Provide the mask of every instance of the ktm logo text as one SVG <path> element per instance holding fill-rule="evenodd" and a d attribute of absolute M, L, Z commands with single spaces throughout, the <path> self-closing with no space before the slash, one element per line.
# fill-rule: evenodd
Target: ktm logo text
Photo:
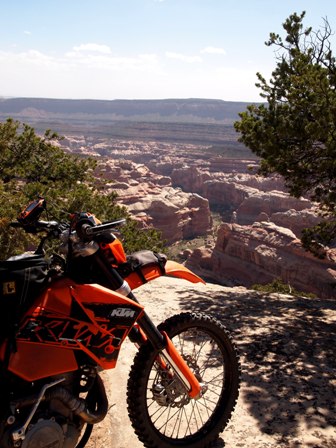
<path fill-rule="evenodd" d="M 121 317 L 132 318 L 134 317 L 136 312 L 133 310 L 126 308 L 117 308 L 111 311 L 113 312 L 110 313 L 110 317 Z"/>

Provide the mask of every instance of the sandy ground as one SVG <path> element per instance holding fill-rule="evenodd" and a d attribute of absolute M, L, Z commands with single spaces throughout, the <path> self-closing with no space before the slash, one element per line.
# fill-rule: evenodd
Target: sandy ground
<path fill-rule="evenodd" d="M 156 324 L 171 315 L 184 311 L 203 311 L 215 315 L 232 333 L 241 355 L 242 373 L 240 394 L 236 408 L 230 421 L 218 440 L 216 447 L 235 448 L 302 448 L 336 448 L 336 302 L 323 300 L 274 295 L 266 296 L 240 288 L 227 288 L 212 284 L 194 285 L 183 280 L 161 278 L 139 288 L 136 295 Z M 144 446 L 134 434 L 128 418 L 126 406 L 126 387 L 129 370 L 135 350 L 128 341 L 121 351 L 117 368 L 103 374 L 109 397 L 110 409 L 105 421 L 95 427 L 88 448 L 139 448 Z"/>

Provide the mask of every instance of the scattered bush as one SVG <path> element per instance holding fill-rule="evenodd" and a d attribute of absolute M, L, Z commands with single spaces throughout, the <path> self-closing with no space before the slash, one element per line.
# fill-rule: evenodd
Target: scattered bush
<path fill-rule="evenodd" d="M 291 295 L 297 297 L 304 297 L 315 298 L 316 296 L 311 293 L 307 293 L 299 291 L 294 288 L 289 284 L 284 283 L 281 279 L 277 278 L 272 281 L 271 283 L 262 285 L 263 284 L 255 284 L 250 288 L 259 292 L 271 293 L 286 294 Z"/>

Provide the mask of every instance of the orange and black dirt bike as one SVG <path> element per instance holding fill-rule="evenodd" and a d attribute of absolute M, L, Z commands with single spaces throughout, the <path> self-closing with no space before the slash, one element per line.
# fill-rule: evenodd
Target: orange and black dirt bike
<path fill-rule="evenodd" d="M 46 207 L 43 198 L 29 204 L 12 225 L 34 234 L 41 233 L 41 241 L 35 252 L 12 257 L 0 263 L 0 395 L 0 448 L 83 448 L 90 439 L 93 426 L 104 419 L 108 411 L 108 402 L 100 371 L 115 368 L 123 341 L 128 337 L 138 348 L 129 375 L 127 386 L 127 404 L 130 420 L 136 434 L 145 447 L 169 448 L 174 447 L 206 448 L 212 446 L 230 418 L 238 396 L 240 365 L 236 349 L 227 330 L 216 318 L 202 313 L 186 312 L 172 316 L 156 327 L 132 291 L 147 282 L 163 275 L 178 277 L 194 283 L 204 281 L 184 266 L 151 251 L 142 251 L 126 256 L 122 244 L 115 235 L 124 220 L 100 223 L 90 212 L 72 215 L 69 224 L 39 220 Z M 58 239 L 64 256 L 45 257 L 44 243 L 50 239 Z"/>

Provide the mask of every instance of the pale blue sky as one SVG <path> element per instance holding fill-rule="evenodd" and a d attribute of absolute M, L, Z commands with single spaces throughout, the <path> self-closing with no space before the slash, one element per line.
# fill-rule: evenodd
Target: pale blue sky
<path fill-rule="evenodd" d="M 259 91 L 255 86 L 257 71 L 268 77 L 275 65 L 274 50 L 263 45 L 272 31 L 282 33 L 282 23 L 292 13 L 306 11 L 305 25 L 316 29 L 323 24 L 323 18 L 327 17 L 332 29 L 336 31 L 336 0 L 282 0 L 276 1 L 260 0 L 14 0 L 0 0 L 0 96 L 109 99 L 212 98 L 230 101 L 260 101 Z M 332 37 L 333 48 L 336 53 L 336 39 Z"/>

